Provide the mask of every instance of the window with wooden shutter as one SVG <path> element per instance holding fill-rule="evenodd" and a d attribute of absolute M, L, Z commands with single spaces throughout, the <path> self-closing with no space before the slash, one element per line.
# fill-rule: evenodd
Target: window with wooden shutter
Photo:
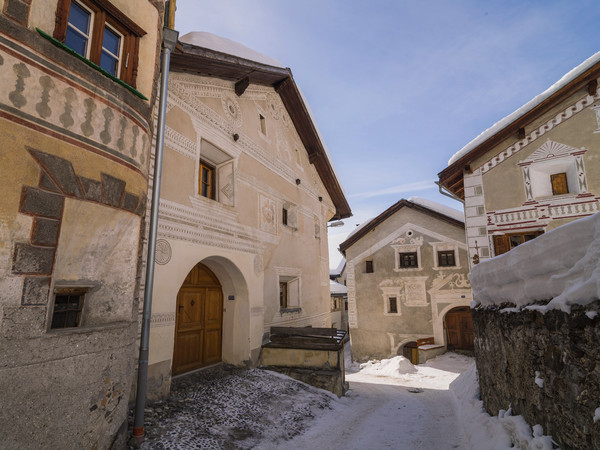
<path fill-rule="evenodd" d="M 564 173 L 559 173 L 550 175 L 552 190 L 553 195 L 561 195 L 569 193 L 567 181 L 566 173 L 562 172 Z"/>
<path fill-rule="evenodd" d="M 495 255 L 497 256 L 504 253 L 509 252 L 510 248 L 508 237 L 507 235 L 496 235 L 494 236 L 493 236 Z"/>
<path fill-rule="evenodd" d="M 496 256 L 505 253 L 523 243 L 534 239 L 539 235 L 543 234 L 543 231 L 533 231 L 529 232 L 519 233 L 514 233 L 502 235 L 497 235 L 493 236 L 494 246 Z"/>
<path fill-rule="evenodd" d="M 59 0 L 56 13 L 56 25 L 53 36 L 80 55 L 94 63 L 113 76 L 134 87 L 136 83 L 138 61 L 139 39 L 147 33 L 108 0 Z"/>
<path fill-rule="evenodd" d="M 200 195 L 207 198 L 215 199 L 215 191 L 214 187 L 215 183 L 214 176 L 215 178 L 215 172 L 214 168 L 204 162 L 200 161 L 199 166 L 199 171 L 198 190 Z"/>

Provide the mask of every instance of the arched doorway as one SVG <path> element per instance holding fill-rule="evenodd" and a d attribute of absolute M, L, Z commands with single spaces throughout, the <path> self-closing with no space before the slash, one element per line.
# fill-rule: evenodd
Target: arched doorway
<path fill-rule="evenodd" d="M 221 361 L 222 343 L 223 299 L 221 286 L 218 279 L 210 269 L 200 262 L 190 271 L 178 293 L 177 298 L 175 337 L 172 373 L 176 375 L 191 371 Z"/>
<path fill-rule="evenodd" d="M 447 343 L 448 350 L 468 350 L 472 351 L 474 349 L 473 334 L 472 317 L 470 309 L 468 306 L 462 306 L 451 309 L 445 316 L 445 323 Z"/>

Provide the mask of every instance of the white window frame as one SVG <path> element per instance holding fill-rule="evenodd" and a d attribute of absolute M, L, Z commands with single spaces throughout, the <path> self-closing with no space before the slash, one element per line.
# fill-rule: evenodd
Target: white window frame
<path fill-rule="evenodd" d="M 302 270 L 297 268 L 277 267 L 275 269 L 277 282 L 276 287 L 276 294 L 278 309 L 283 312 L 288 310 L 295 311 L 302 309 Z M 280 284 L 280 283 L 286 282 L 288 286 L 287 293 L 288 303 L 286 308 L 281 308 L 279 300 Z M 290 282 L 292 284 L 297 281 L 298 284 L 296 305 L 290 303 Z"/>
<path fill-rule="evenodd" d="M 431 242 L 430 244 L 433 249 L 433 259 L 434 263 L 433 268 L 435 270 L 452 270 L 461 269 L 461 266 L 459 256 L 459 250 L 457 245 L 449 242 Z M 450 249 L 454 251 L 455 262 L 455 266 L 439 266 L 438 251 L 450 251 Z"/>
<path fill-rule="evenodd" d="M 103 40 L 104 36 L 104 31 L 103 29 L 102 37 L 101 54 L 103 50 L 117 59 L 116 75 L 112 75 L 118 78 L 121 71 L 122 60 L 123 46 L 125 36 L 114 27 L 107 21 L 105 21 L 105 28 L 109 28 L 111 31 L 119 36 L 119 55 L 114 55 L 103 46 L 104 42 Z"/>
<path fill-rule="evenodd" d="M 89 32 L 88 36 L 83 33 L 76 27 L 71 25 L 70 18 L 70 13 L 67 19 L 67 29 L 71 29 L 81 35 L 87 37 L 87 41 L 84 58 L 88 59 L 90 58 L 91 44 L 92 37 L 94 30 L 95 12 L 84 4 L 75 0 L 70 3 L 74 3 L 81 8 L 90 13 L 89 24 Z"/>

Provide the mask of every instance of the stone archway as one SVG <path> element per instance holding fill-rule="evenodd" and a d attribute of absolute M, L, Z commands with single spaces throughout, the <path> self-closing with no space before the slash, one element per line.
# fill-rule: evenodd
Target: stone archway
<path fill-rule="evenodd" d="M 221 361 L 223 325 L 223 293 L 218 279 L 212 271 L 202 263 L 198 263 L 187 275 L 177 295 L 175 334 L 172 372 L 174 376 L 216 363 Z"/>
<path fill-rule="evenodd" d="M 444 318 L 444 321 L 446 333 L 447 350 L 464 350 L 471 351 L 474 349 L 473 334 L 473 329 L 471 312 L 469 306 L 461 306 L 453 308 L 447 312 Z"/>

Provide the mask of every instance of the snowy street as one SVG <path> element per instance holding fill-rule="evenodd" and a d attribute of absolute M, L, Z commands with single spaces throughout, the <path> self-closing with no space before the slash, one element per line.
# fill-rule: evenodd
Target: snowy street
<path fill-rule="evenodd" d="M 415 367 L 402 356 L 366 363 L 361 366 L 348 364 L 347 377 L 351 390 L 342 398 L 276 373 L 257 369 L 248 370 L 228 365 L 218 365 L 174 380 L 171 395 L 168 400 L 148 405 L 146 409 L 146 441 L 140 446 L 144 449 L 311 449 L 375 449 L 438 450 L 453 449 L 502 450 L 512 448 L 550 450 L 555 447 L 550 436 L 544 436 L 540 425 L 529 426 L 521 416 L 512 416 L 510 410 L 502 412 L 499 416 L 491 417 L 483 410 L 473 358 L 450 352 Z"/>
<path fill-rule="evenodd" d="M 406 449 L 465 449 L 470 448 L 462 430 L 461 421 L 456 419 L 453 394 L 448 389 L 449 383 L 472 363 L 472 359 L 457 354 L 449 354 L 430 363 L 414 367 L 406 362 L 404 370 L 379 370 L 381 376 L 373 375 L 378 371 L 367 367 L 360 372 L 347 374 L 351 389 L 346 398 L 340 401 L 345 407 L 338 407 L 327 421 L 318 421 L 304 434 L 291 441 L 289 448 L 324 449 L 338 448 L 351 449 L 401 448 Z"/>

